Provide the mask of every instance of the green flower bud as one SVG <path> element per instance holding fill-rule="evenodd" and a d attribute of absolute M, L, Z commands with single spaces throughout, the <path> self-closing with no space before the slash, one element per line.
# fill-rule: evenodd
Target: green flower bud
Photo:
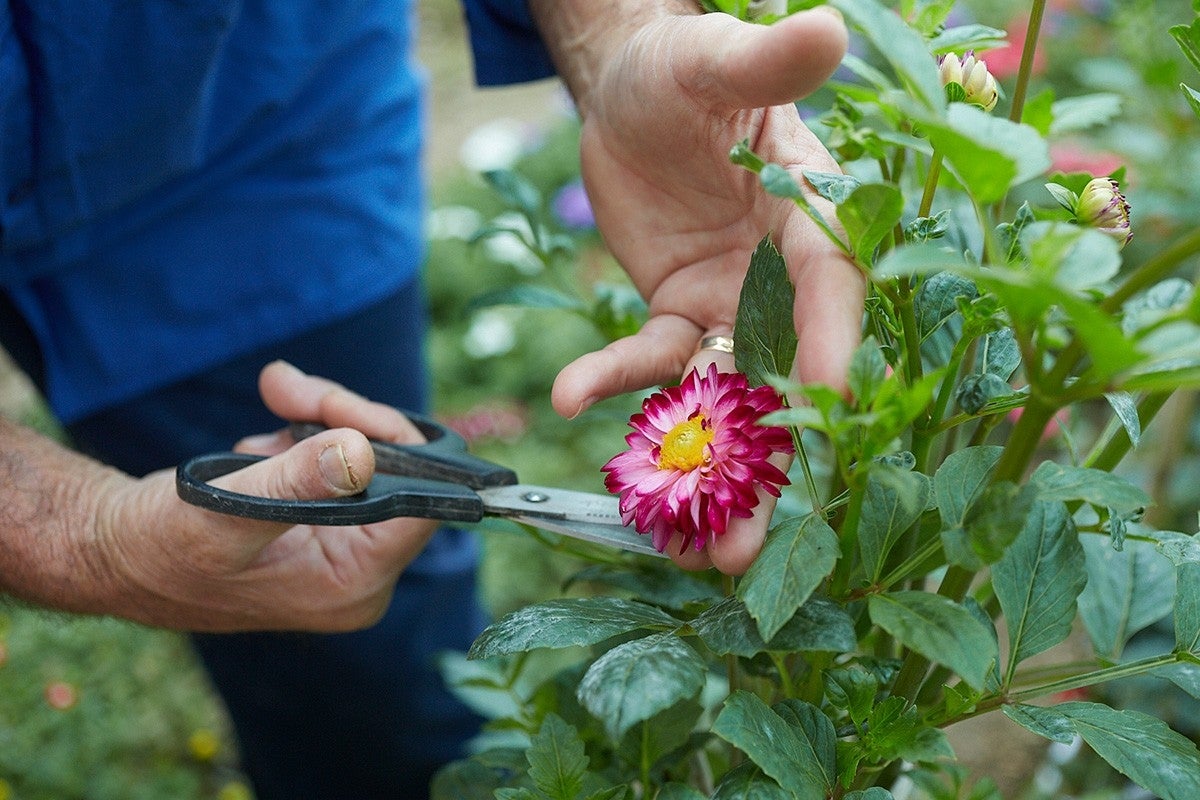
<path fill-rule="evenodd" d="M 955 53 L 949 53 L 940 57 L 938 61 L 942 86 L 956 85 L 962 88 L 964 102 L 979 106 L 986 111 L 991 111 L 998 102 L 998 92 L 995 80 L 988 70 L 986 62 L 976 59 L 973 51 L 967 51 L 961 59 Z"/>
<path fill-rule="evenodd" d="M 1130 219 L 1130 206 L 1121 192 L 1116 181 L 1107 177 L 1092 178 L 1086 185 L 1075 203 L 1074 212 L 1077 223 L 1094 229 L 1115 239 L 1121 248 L 1133 238 Z"/>

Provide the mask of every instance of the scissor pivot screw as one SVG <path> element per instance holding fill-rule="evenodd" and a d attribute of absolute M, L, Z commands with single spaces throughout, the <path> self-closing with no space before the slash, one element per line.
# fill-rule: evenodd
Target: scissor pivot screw
<path fill-rule="evenodd" d="M 522 499 L 528 502 L 535 503 L 542 503 L 546 502 L 550 499 L 549 495 L 542 492 L 534 491 L 525 493 L 522 497 Z"/>

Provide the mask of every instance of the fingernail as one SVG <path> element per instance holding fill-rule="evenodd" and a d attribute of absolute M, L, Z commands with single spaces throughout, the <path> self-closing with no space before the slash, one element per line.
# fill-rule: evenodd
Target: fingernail
<path fill-rule="evenodd" d="M 274 363 L 288 370 L 296 375 L 304 375 L 305 373 L 297 367 L 284 359 L 277 359 Z"/>
<path fill-rule="evenodd" d="M 327 446 L 319 455 L 318 463 L 320 471 L 328 483 L 335 489 L 347 491 L 357 491 L 359 487 L 359 482 L 346 458 L 343 446 L 339 443 Z"/>
<path fill-rule="evenodd" d="M 814 8 L 815 11 L 821 11 L 836 17 L 840 21 L 844 23 L 844 16 L 840 10 L 833 6 L 829 5 L 822 5 Z"/>
<path fill-rule="evenodd" d="M 580 403 L 574 412 L 567 417 L 568 420 L 573 420 L 575 419 L 597 401 L 595 397 L 588 397 Z"/>

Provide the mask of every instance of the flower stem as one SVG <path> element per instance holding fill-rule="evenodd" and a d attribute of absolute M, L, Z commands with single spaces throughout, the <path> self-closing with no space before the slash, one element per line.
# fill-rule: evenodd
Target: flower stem
<path fill-rule="evenodd" d="M 1010 120 L 1014 122 L 1020 122 L 1022 115 L 1036 53 L 1037 45 L 1046 4 L 1046 0 L 1033 0 L 1019 69 L 1009 116 Z"/>
<path fill-rule="evenodd" d="M 939 180 L 943 157 L 941 152 L 934 150 L 931 159 L 918 211 L 917 218 L 929 216 Z"/>
<path fill-rule="evenodd" d="M 1132 677 L 1181 661 L 1181 654 L 1173 652 L 1124 663 L 1083 673 L 1025 689 L 983 698 L 971 711 L 943 720 L 935 720 L 932 724 L 942 727 L 992 711 L 1001 706 L 1021 702 L 1076 689 L 1084 688 L 1120 679 Z"/>

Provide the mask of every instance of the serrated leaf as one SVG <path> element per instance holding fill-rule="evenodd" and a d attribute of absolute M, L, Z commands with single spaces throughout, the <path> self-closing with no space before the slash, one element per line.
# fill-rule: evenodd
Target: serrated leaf
<path fill-rule="evenodd" d="M 847 652 L 855 649 L 857 642 L 852 619 L 840 606 L 828 600 L 812 597 L 783 626 L 769 642 L 764 642 L 753 619 L 742 602 L 736 596 L 723 600 L 705 611 L 690 623 L 707 648 L 717 655 L 731 654 L 743 657 L 751 657 L 763 652 L 797 652 L 812 651 Z"/>
<path fill-rule="evenodd" d="M 643 758 L 652 765 L 673 754 L 677 755 L 687 743 L 704 709 L 696 700 L 688 699 L 675 704 L 640 724 L 632 727 L 623 737 L 618 748 L 618 756 L 628 764 L 641 763 Z"/>
<path fill-rule="evenodd" d="M 494 795 L 495 800 L 543 800 L 535 792 L 529 789 L 521 787 L 503 787 L 495 790 Z"/>
<path fill-rule="evenodd" d="M 1134 634 L 1170 613 L 1174 605 L 1176 590 L 1175 567 L 1149 543 L 1133 540 L 1127 542 L 1123 551 L 1118 552 L 1109 546 L 1107 537 L 1089 536 L 1081 538 L 1088 572 L 1088 582 L 1078 600 L 1079 612 L 1098 655 L 1113 662 L 1118 661 L 1126 643 Z"/>
<path fill-rule="evenodd" d="M 621 644 L 601 656 L 588 669 L 577 688 L 578 699 L 604 726 L 609 735 L 616 741 L 630 728 L 682 700 L 697 697 L 704 684 L 705 664 L 694 650 L 672 633 L 655 635 Z"/>
<path fill-rule="evenodd" d="M 527 756 L 530 767 L 530 776 L 538 790 L 552 800 L 576 800 L 583 786 L 583 777 L 589 763 L 577 731 L 560 717 L 552 712 L 547 713 L 537 734 L 532 737 Z"/>
<path fill-rule="evenodd" d="M 961 527 L 965 520 L 967 510 L 982 493 L 990 481 L 993 469 L 1001 454 L 1003 448 L 996 446 L 967 447 L 949 455 L 934 475 L 933 486 L 935 501 L 941 515 L 944 528 Z"/>
<path fill-rule="evenodd" d="M 1007 704 L 1001 707 L 1002 712 L 1014 722 L 1035 734 L 1049 740 L 1063 744 L 1071 744 L 1075 737 L 1075 731 L 1071 722 L 1064 716 L 1051 708 L 1022 704 Z"/>
<path fill-rule="evenodd" d="M 743 752 L 769 776 L 800 798 L 823 797 L 831 787 L 823 769 L 818 751 L 803 733 L 789 723 L 754 694 L 740 690 L 730 695 L 712 726 L 712 732 Z"/>
<path fill-rule="evenodd" d="M 1009 636 L 1009 677 L 1018 663 L 1063 641 L 1069 636 L 1077 611 L 1077 599 L 1088 579 L 1084 555 L 1073 520 L 1063 502 L 1037 502 L 1021 532 L 1000 561 L 992 569 L 993 586 L 1004 614 Z"/>
<path fill-rule="evenodd" d="M 933 661 L 949 667 L 973 688 L 982 689 L 987 675 L 998 655 L 991 634 L 962 606 L 947 598 L 927 592 L 906 590 L 870 596 L 868 608 L 871 620 L 905 646 Z"/>
<path fill-rule="evenodd" d="M 820 516 L 812 514 L 797 520 L 791 518 L 776 526 L 769 532 L 763 549 L 738 585 L 737 593 L 756 622 L 760 636 L 769 642 L 796 613 L 816 588 L 832 570 L 840 552 L 836 534 Z"/>
<path fill-rule="evenodd" d="M 611 787 L 598 790 L 587 796 L 585 800 L 624 800 L 628 794 L 628 787 L 622 784 L 621 786 Z M 660 793 L 659 798 L 664 797 Z"/>
<path fill-rule="evenodd" d="M 1150 504 L 1151 499 L 1143 490 L 1117 475 L 1098 469 L 1059 464 L 1051 461 L 1044 461 L 1034 472 L 1029 481 L 1037 488 L 1039 500 L 1068 502 L 1081 500 L 1100 508 L 1112 508 L 1123 514 L 1129 514 L 1139 511 Z"/>
<path fill-rule="evenodd" d="M 866 748 L 867 754 L 872 760 L 887 762 L 900 758 L 913 762 L 934 762 L 954 759 L 954 753 L 944 732 L 928 725 L 922 720 L 916 708 L 909 706 L 902 697 L 893 696 L 885 699 L 872 710 L 866 726 L 867 732 L 862 741 Z"/>
<path fill-rule="evenodd" d="M 842 224 L 858 262 L 869 267 L 874 261 L 873 253 L 884 238 L 890 235 L 900 220 L 903 210 L 903 198 L 896 186 L 874 183 L 860 186 L 836 209 L 838 219 Z"/>
<path fill-rule="evenodd" d="M 835 753 L 836 731 L 830 718 L 815 705 L 796 698 L 789 698 L 775 704 L 772 709 L 794 729 L 800 732 L 803 740 L 807 742 L 821 772 L 821 779 L 826 787 L 832 787 L 836 777 Z"/>
<path fill-rule="evenodd" d="M 657 608 L 632 600 L 604 597 L 555 599 L 514 611 L 484 630 L 469 649 L 468 658 L 475 659 L 522 652 L 539 648 L 557 648 L 592 645 L 612 637 L 638 630 L 661 631 L 679 626 L 679 621 Z"/>
<path fill-rule="evenodd" d="M 898 247 L 889 251 L 875 264 L 872 274 L 878 279 L 911 275 L 921 275 L 941 272 L 952 269 L 962 271 L 966 266 L 962 255 L 939 244 L 927 242 Z"/>
<path fill-rule="evenodd" d="M 841 11 L 851 25 L 859 30 L 892 68 L 896 75 L 914 97 L 928 110 L 939 114 L 945 110 L 945 99 L 936 64 L 923 38 L 899 18 L 894 12 L 871 0 L 833 0 L 832 5 Z"/>
<path fill-rule="evenodd" d="M 768 237 L 764 237 L 754 251 L 741 291 L 735 325 L 735 361 L 737 370 L 745 374 L 752 386 L 764 385 L 770 375 L 789 375 L 795 355 L 797 341 L 792 314 L 794 293 L 783 258 Z"/>
<path fill-rule="evenodd" d="M 859 543 L 864 569 L 871 582 L 878 581 L 885 566 L 887 555 L 903 533 L 921 517 L 928 505 L 931 493 L 931 483 L 926 475 L 880 464 L 873 466 L 868 474 L 859 527 Z"/>
<path fill-rule="evenodd" d="M 1055 710 L 1070 720 L 1076 731 L 1091 748 L 1112 767 L 1164 800 L 1194 800 L 1200 796 L 1200 753 L 1193 742 L 1167 726 L 1163 721 L 1137 711 L 1127 710 L 1119 711 L 1098 703 L 1071 702 L 1054 706 Z"/>
<path fill-rule="evenodd" d="M 711 800 L 796 800 L 795 795 L 784 789 L 775 781 L 768 777 L 754 762 L 746 761 L 728 772 L 717 787 Z"/>
<path fill-rule="evenodd" d="M 867 719 L 879 689 L 879 680 L 875 675 L 863 669 L 848 666 L 826 669 L 822 674 L 822 678 L 828 700 L 833 706 L 846 710 L 854 724 L 860 725 Z"/>

